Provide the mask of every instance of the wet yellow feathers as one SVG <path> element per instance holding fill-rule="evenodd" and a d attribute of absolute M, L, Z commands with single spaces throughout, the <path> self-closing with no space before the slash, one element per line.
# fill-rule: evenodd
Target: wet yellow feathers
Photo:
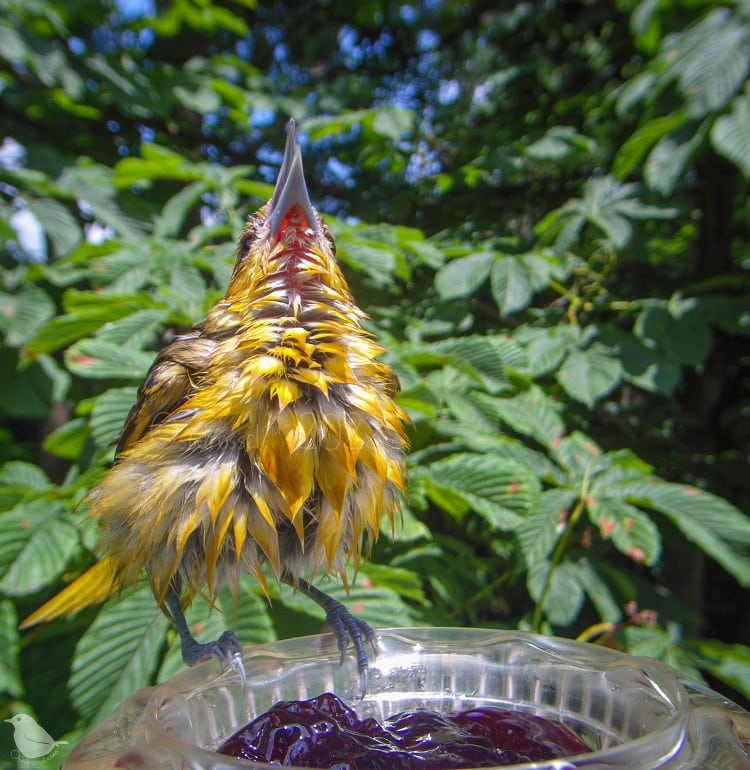
<path fill-rule="evenodd" d="M 277 578 L 293 579 L 319 571 L 342 575 L 349 556 L 356 562 L 367 539 L 376 537 L 382 512 L 393 518 L 406 484 L 404 414 L 394 400 L 399 385 L 393 371 L 377 358 L 383 350 L 362 326 L 364 314 L 357 308 L 335 259 L 332 237 L 306 199 L 279 200 L 279 194 L 249 222 L 239 246 L 237 262 L 227 292 L 200 326 L 176 338 L 162 350 L 145 380 L 121 436 L 114 465 L 87 501 L 99 522 L 104 562 L 82 577 L 26 620 L 26 625 L 71 612 L 71 596 L 80 593 L 73 610 L 133 581 L 146 568 L 157 600 L 162 602 L 170 588 L 183 591 L 188 600 L 206 586 L 212 598 L 223 584 L 248 570 L 264 585 L 264 562 Z"/>

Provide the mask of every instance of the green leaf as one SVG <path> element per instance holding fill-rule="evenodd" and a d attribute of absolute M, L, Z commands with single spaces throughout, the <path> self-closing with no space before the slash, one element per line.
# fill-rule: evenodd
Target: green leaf
<path fill-rule="evenodd" d="M 640 73 L 626 83 L 619 89 L 616 104 L 616 113 L 618 117 L 625 117 L 630 111 L 633 106 L 642 102 L 653 93 L 655 78 L 654 72 L 646 71 Z"/>
<path fill-rule="evenodd" d="M 381 535 L 396 543 L 407 543 L 415 540 L 419 540 L 423 539 L 427 540 L 431 539 L 431 533 L 427 525 L 418 519 L 416 515 L 408 506 L 404 506 L 400 517 L 396 516 L 396 523 L 392 531 L 390 523 L 385 515 L 381 518 L 380 527 Z M 409 494 L 413 498 L 413 487 Z"/>
<path fill-rule="evenodd" d="M 31 463 L 20 461 L 9 461 L 3 465 L 0 471 L 0 486 L 5 486 L 22 487 L 33 490 L 41 490 L 45 489 L 51 485 L 51 481 L 45 472 L 39 467 Z"/>
<path fill-rule="evenodd" d="M 527 327 L 514 334 L 514 338 L 520 342 L 525 349 L 528 366 L 528 370 L 533 378 L 539 378 L 556 370 L 569 351 L 576 348 L 576 337 L 569 332 L 569 327 L 533 328 Z"/>
<path fill-rule="evenodd" d="M 44 353 L 54 352 L 77 340 L 87 336 L 109 323 L 142 309 L 144 304 L 137 299 L 126 296 L 120 297 L 111 296 L 98 296 L 95 301 L 77 311 L 53 318 L 39 328 L 27 345 L 27 355 L 34 356 Z"/>
<path fill-rule="evenodd" d="M 715 560 L 743 586 L 750 586 L 750 519 L 728 502 L 710 493 L 694 487 L 670 483 L 655 479 L 648 482 L 634 482 L 624 484 L 617 490 L 618 494 L 636 505 L 658 511 L 667 516 L 686 537 Z"/>
<path fill-rule="evenodd" d="M 750 179 L 750 92 L 746 89 L 746 93 L 733 101 L 731 112 L 718 118 L 712 128 L 710 137 L 712 144 L 716 151 L 737 165 L 746 179 Z"/>
<path fill-rule="evenodd" d="M 107 602 L 79 641 L 72 663 L 69 685 L 71 700 L 80 714 L 91 722 L 100 721 L 136 690 L 149 684 L 156 667 L 164 642 L 164 636 L 169 624 L 167 619 L 158 608 L 147 582 L 143 581 L 127 594 Z"/>
<path fill-rule="evenodd" d="M 512 256 L 497 258 L 493 263 L 490 274 L 492 294 L 502 317 L 527 308 L 532 296 L 532 280 L 527 267 L 520 258 Z"/>
<path fill-rule="evenodd" d="M 411 110 L 395 106 L 381 107 L 375 110 L 372 126 L 375 132 L 395 142 L 401 139 L 404 134 L 412 130 L 415 119 L 415 113 Z"/>
<path fill-rule="evenodd" d="M 13 604 L 9 599 L 2 599 L 0 603 L 0 648 L 4 651 L 0 659 L 0 693 L 6 694 L 16 698 L 22 697 L 24 691 L 19 663 L 19 650 L 18 617 Z"/>
<path fill-rule="evenodd" d="M 694 299 L 682 303 L 673 301 L 666 304 L 648 307 L 637 318 L 633 328 L 634 334 L 648 345 L 655 346 L 669 360 L 680 366 L 685 365 L 697 366 L 702 364 L 712 347 L 712 337 L 710 329 L 710 317 Z"/>
<path fill-rule="evenodd" d="M 435 277 L 435 287 L 440 297 L 445 300 L 461 298 L 471 296 L 486 280 L 496 256 L 494 252 L 477 252 L 448 262 L 439 269 Z"/>
<path fill-rule="evenodd" d="M 207 87 L 201 87 L 194 91 L 178 85 L 173 91 L 174 95 L 186 109 L 191 110 L 200 114 L 204 115 L 215 112 L 221 107 L 221 100 L 218 94 L 214 90 Z"/>
<path fill-rule="evenodd" d="M 326 579 L 315 581 L 316 586 L 329 595 L 343 603 L 354 615 L 366 621 L 374 628 L 406 626 L 414 625 L 415 617 L 409 605 L 394 591 L 387 587 L 374 584 L 363 576 L 357 579 L 348 591 L 338 580 L 335 584 Z"/>
<path fill-rule="evenodd" d="M 559 281 L 566 281 L 575 267 L 579 264 L 579 259 L 570 254 L 561 254 L 549 248 L 540 248 L 533 251 L 526 252 L 517 256 L 526 267 L 531 281 L 531 288 L 534 293 L 547 289 L 553 279 Z"/>
<path fill-rule="evenodd" d="M 554 161 L 561 160 L 576 150 L 583 150 L 587 152 L 593 152 L 595 145 L 593 141 L 580 134 L 573 128 L 569 126 L 552 126 L 542 138 L 528 145 L 525 150 L 526 154 L 533 159 L 543 161 L 547 160 Z"/>
<path fill-rule="evenodd" d="M 623 379 L 647 391 L 670 396 L 681 380 L 681 367 L 662 350 L 637 338 L 628 332 L 614 327 L 600 327 L 599 337 L 603 343 L 614 350 L 623 367 Z"/>
<path fill-rule="evenodd" d="M 157 330 L 164 324 L 169 312 L 165 309 L 143 309 L 125 316 L 120 319 L 106 324 L 95 332 L 96 338 L 114 344 L 141 348 L 154 342 Z"/>
<path fill-rule="evenodd" d="M 33 593 L 50 584 L 60 575 L 78 545 L 79 538 L 77 529 L 61 503 L 41 499 L 26 503 L 20 503 L 11 510 L 1 514 L 0 541 L 0 589 L 10 596 L 20 596 Z"/>
<path fill-rule="evenodd" d="M 674 136 L 665 136 L 661 138 L 648 155 L 644 168 L 644 179 L 649 188 L 658 192 L 667 197 L 672 195 L 683 176 L 688 163 L 696 153 L 704 140 L 703 132 L 692 131 L 689 140 L 678 142 Z"/>
<path fill-rule="evenodd" d="M 580 432 L 576 431 L 561 439 L 554 449 L 554 454 L 559 463 L 568 473 L 570 479 L 575 481 L 577 487 L 582 480 L 591 476 L 597 464 L 601 461 L 602 455 L 601 449 L 591 438 Z"/>
<path fill-rule="evenodd" d="M 122 429 L 130 410 L 136 401 L 137 393 L 137 387 L 110 388 L 97 398 L 91 413 L 90 424 L 91 436 L 98 447 L 106 448 L 112 445 L 117 439 Z"/>
<path fill-rule="evenodd" d="M 362 583 L 365 588 L 373 585 L 390 590 L 402 597 L 424 604 L 426 600 L 423 589 L 421 576 L 412 570 L 389 565 L 381 564 L 371 561 L 367 561 L 361 565 L 360 571 Z"/>
<path fill-rule="evenodd" d="M 113 379 L 142 380 L 154 360 L 154 353 L 137 350 L 127 346 L 116 345 L 100 339 L 85 339 L 76 343 L 65 352 L 66 365 L 71 372 L 85 378 L 96 379 Z"/>
<path fill-rule="evenodd" d="M 438 504 L 447 499 L 452 501 L 450 511 L 459 517 L 472 509 L 484 518 L 496 529 L 505 530 L 513 529 L 521 523 L 524 516 L 537 507 L 540 494 L 539 480 L 528 468 L 514 461 L 489 455 L 475 455 L 466 453 L 452 456 L 434 463 L 423 470 L 430 483 L 427 488 L 427 495 Z"/>
<path fill-rule="evenodd" d="M 517 539 L 526 564 L 529 569 L 535 564 L 548 558 L 557 540 L 559 526 L 564 517 L 570 510 L 575 501 L 575 494 L 572 490 L 562 489 L 550 489 L 544 491 L 540 498 L 540 505 L 538 511 L 532 511 L 522 524 L 516 529 L 514 534 Z"/>
<path fill-rule="evenodd" d="M 750 698 L 750 648 L 740 644 L 728 644 L 718 640 L 705 639 L 694 643 L 688 643 L 688 649 L 696 654 L 698 666 L 708 672 L 714 677 L 741 694 L 746 698 Z"/>
<path fill-rule="evenodd" d="M 595 568 L 595 564 L 584 557 L 577 562 L 577 568 L 585 592 L 596 609 L 602 621 L 615 623 L 622 619 L 623 613 L 610 588 L 604 579 Z"/>
<path fill-rule="evenodd" d="M 7 345 L 14 347 L 19 347 L 28 341 L 35 333 L 37 329 L 55 315 L 55 304 L 46 292 L 38 286 L 31 285 L 22 288 L 17 294 L 0 294 L 0 328 L 5 332 Z"/>
<path fill-rule="evenodd" d="M 76 418 L 61 426 L 51 433 L 44 439 L 43 446 L 44 450 L 62 459 L 74 460 L 79 457 L 89 437 L 89 429 L 87 421 L 82 418 Z"/>
<path fill-rule="evenodd" d="M 473 398 L 486 413 L 493 415 L 520 434 L 529 436 L 549 447 L 559 440 L 564 428 L 559 409 L 544 392 L 541 388 L 534 386 L 511 398 L 501 398 L 480 393 L 475 394 Z"/>
<path fill-rule="evenodd" d="M 619 179 L 625 179 L 652 149 L 656 145 L 666 137 L 681 127 L 685 121 L 685 117 L 679 111 L 669 115 L 652 119 L 637 129 L 622 146 L 616 155 L 613 165 L 614 175 Z"/>
<path fill-rule="evenodd" d="M 527 587 L 532 598 L 541 605 L 544 613 L 552 625 L 563 627 L 570 625 L 579 616 L 585 597 L 580 575 L 576 565 L 567 561 L 555 566 L 547 560 L 535 562 L 529 569 L 527 577 Z"/>
<path fill-rule="evenodd" d="M 747 76 L 750 59 L 750 28 L 727 8 L 717 8 L 683 33 L 672 38 L 663 55 L 669 63 L 669 73 L 677 76 L 680 89 L 687 103 L 689 113 L 696 118 L 722 109 L 742 85 Z"/>
<path fill-rule="evenodd" d="M 159 238 L 176 238 L 180 233 L 186 219 L 191 210 L 200 199 L 201 195 L 206 191 L 207 187 L 204 181 L 199 181 L 187 185 L 170 199 L 164 206 L 154 225 L 154 237 Z"/>
<path fill-rule="evenodd" d="M 485 336 L 473 335 L 464 337 L 450 338 L 430 344 L 428 349 L 432 352 L 453 355 L 458 361 L 469 364 L 489 392 L 496 393 L 507 387 L 508 379 L 505 368 L 521 369 L 525 363 L 523 348 L 510 338 L 499 336 Z"/>
<path fill-rule="evenodd" d="M 50 198 L 40 198 L 40 199 L 28 201 L 28 206 L 42 225 L 47 236 L 54 246 L 57 258 L 63 257 L 79 244 L 82 239 L 83 233 L 77 221 L 64 205 L 58 201 Z"/>
<path fill-rule="evenodd" d="M 599 497 L 587 502 L 587 509 L 590 519 L 598 528 L 603 539 L 611 539 L 617 549 L 635 562 L 653 565 L 658 559 L 661 549 L 661 540 L 659 532 L 652 520 L 636 507 L 620 499 L 605 497 Z"/>
<path fill-rule="evenodd" d="M 569 396 L 591 408 L 595 405 L 597 401 L 612 391 L 622 380 L 622 365 L 618 358 L 611 355 L 608 349 L 595 343 L 586 350 L 577 350 L 569 353 L 556 375 L 558 381 Z"/>
<path fill-rule="evenodd" d="M 90 208 L 94 215 L 100 222 L 113 228 L 115 232 L 135 241 L 142 237 L 146 224 L 123 212 L 115 199 L 114 173 L 112 169 L 99 164 L 82 165 L 66 167 L 59 177 L 60 189 L 72 193 L 79 201 L 84 201 Z"/>
<path fill-rule="evenodd" d="M 240 578 L 238 592 L 236 600 L 228 586 L 221 591 L 218 604 L 226 626 L 234 631 L 242 644 L 259 644 L 275 640 L 276 636 L 272 620 L 272 612 L 273 608 L 266 597 L 259 595 L 259 588 L 255 579 L 249 575 L 245 575 Z"/>
<path fill-rule="evenodd" d="M 662 659 L 666 656 L 671 644 L 671 639 L 663 629 L 657 628 L 634 627 L 632 626 L 625 629 L 625 636 L 627 643 L 627 653 L 634 655 Z"/>
<path fill-rule="evenodd" d="M 207 289 L 206 282 L 198 268 L 192 265 L 177 262 L 170 270 L 169 288 L 175 297 L 179 298 L 188 316 L 193 317 L 198 316 L 202 309 Z"/>
<path fill-rule="evenodd" d="M 387 244 L 362 238 L 359 233 L 343 231 L 337 238 L 337 255 L 341 261 L 367 273 L 377 286 L 387 286 L 392 282 L 393 276 L 399 257 L 393 247 Z"/>

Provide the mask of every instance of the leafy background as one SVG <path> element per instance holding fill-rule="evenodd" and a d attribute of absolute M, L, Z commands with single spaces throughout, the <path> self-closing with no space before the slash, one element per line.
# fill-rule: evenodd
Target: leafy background
<path fill-rule="evenodd" d="M 0 415 L 0 640 L 0 717 L 32 712 L 51 734 L 72 744 L 135 689 L 173 674 L 181 665 L 175 637 L 142 583 L 91 612 L 19 635 L 17 622 L 92 562 L 96 534 L 78 503 L 112 461 L 112 444 L 155 352 L 171 336 L 201 319 L 226 286 L 243 220 L 270 196 L 289 115 L 298 119 L 311 195 L 333 229 L 343 267 L 402 381 L 402 403 L 412 417 L 411 492 L 402 527 L 382 534 L 348 598 L 336 584 L 323 584 L 375 625 L 461 625 L 527 629 L 577 638 L 663 659 L 745 704 L 750 696 L 750 628 L 746 611 L 750 581 L 748 442 L 750 435 L 750 203 L 750 4 L 693 0 L 630 0 L 496 4 L 474 1 L 322 3 L 186 0 L 0 0 L 0 93 L 4 141 L 0 147 Z M 207 639 L 230 625 L 247 644 L 321 630 L 322 613 L 307 600 L 279 587 L 269 605 L 250 578 L 212 614 L 200 599 L 189 611 L 193 628 Z M 11 729 L 0 730 L 0 763 L 10 761 Z"/>

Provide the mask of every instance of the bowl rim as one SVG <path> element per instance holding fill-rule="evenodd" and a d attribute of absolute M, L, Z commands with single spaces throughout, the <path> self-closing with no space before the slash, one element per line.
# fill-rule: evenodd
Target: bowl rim
<path fill-rule="evenodd" d="M 638 738 L 585 754 L 572 755 L 561 759 L 512 765 L 520 770 L 563 768 L 583 768 L 598 763 L 619 761 L 622 768 L 625 753 L 649 754 L 649 742 L 653 742 L 656 735 L 664 736 L 666 745 L 672 749 L 653 756 L 666 763 L 679 752 L 686 738 L 689 706 L 689 698 L 675 671 L 652 658 L 637 656 L 584 642 L 522 631 L 486 628 L 415 626 L 375 629 L 382 652 L 384 642 L 411 645 L 411 655 L 450 653 L 457 642 L 470 649 L 465 655 L 498 644 L 520 643 L 541 653 L 565 659 L 565 663 L 585 668 L 593 656 L 599 662 L 611 665 L 637 665 L 657 686 L 666 703 L 672 703 L 672 712 L 658 732 L 650 732 Z M 206 767 L 227 769 L 255 767 L 259 770 L 276 770 L 277 766 L 264 763 L 251 763 L 190 743 L 164 729 L 159 712 L 173 697 L 191 698 L 200 693 L 239 681 L 239 676 L 231 670 L 212 676 L 209 672 L 212 667 L 215 672 L 215 661 L 206 661 L 181 672 L 154 689 L 148 702 L 158 740 L 179 755 L 189 751 L 192 759 Z M 327 665 L 338 664 L 339 651 L 332 634 L 324 633 L 278 640 L 244 647 L 243 652 L 246 667 L 250 673 L 253 660 L 268 659 L 297 662 L 314 659 Z M 385 656 L 381 655 L 371 662 L 371 670 L 378 670 L 378 661 L 396 656 L 386 650 Z M 357 702 L 346 701 L 356 710 Z M 445 650 L 435 650 L 436 646 L 446 646 Z"/>

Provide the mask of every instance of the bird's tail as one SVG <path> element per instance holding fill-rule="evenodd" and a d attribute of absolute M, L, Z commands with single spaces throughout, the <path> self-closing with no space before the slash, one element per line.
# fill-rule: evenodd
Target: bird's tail
<path fill-rule="evenodd" d="M 114 561 L 112 557 L 107 557 L 95 564 L 60 592 L 35 611 L 20 624 L 21 630 L 42 622 L 47 622 L 59 617 L 73 614 L 88 606 L 102 602 L 111 596 L 118 588 L 117 574 L 114 567 Z"/>

